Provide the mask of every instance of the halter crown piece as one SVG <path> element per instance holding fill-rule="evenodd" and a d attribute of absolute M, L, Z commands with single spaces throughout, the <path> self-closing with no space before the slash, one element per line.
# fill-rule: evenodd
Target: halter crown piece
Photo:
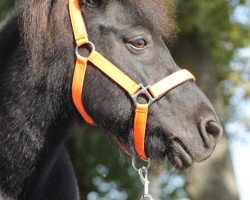
<path fill-rule="evenodd" d="M 72 96 L 75 106 L 85 121 L 91 125 L 95 125 L 95 121 L 89 116 L 84 107 L 82 101 L 85 73 L 86 73 L 87 63 L 90 62 L 97 68 L 129 94 L 133 101 L 135 108 L 133 131 L 134 137 L 134 148 L 140 158 L 144 160 L 148 160 L 145 151 L 145 137 L 147 121 L 148 111 L 150 105 L 159 99 L 172 89 L 184 83 L 189 80 L 195 81 L 194 76 L 188 71 L 184 69 L 176 72 L 165 78 L 154 85 L 145 87 L 141 84 L 138 84 L 129 77 L 109 61 L 96 51 L 94 45 L 89 41 L 85 23 L 80 8 L 78 0 L 69 0 L 69 12 L 76 45 L 76 59 L 74 72 L 72 86 Z M 92 49 L 88 57 L 81 56 L 78 52 L 78 48 L 85 45 L 89 45 Z M 137 96 L 144 94 L 148 99 L 148 103 L 144 104 L 137 103 Z"/>

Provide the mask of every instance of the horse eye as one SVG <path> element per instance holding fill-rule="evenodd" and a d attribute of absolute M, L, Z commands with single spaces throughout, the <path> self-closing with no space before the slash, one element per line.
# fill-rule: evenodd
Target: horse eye
<path fill-rule="evenodd" d="M 87 3 L 92 6 L 97 6 L 101 4 L 101 0 L 86 0 Z"/>
<path fill-rule="evenodd" d="M 142 38 L 138 39 L 136 39 L 129 42 L 132 47 L 138 50 L 142 50 L 146 48 L 148 45 L 148 41 L 146 39 Z"/>

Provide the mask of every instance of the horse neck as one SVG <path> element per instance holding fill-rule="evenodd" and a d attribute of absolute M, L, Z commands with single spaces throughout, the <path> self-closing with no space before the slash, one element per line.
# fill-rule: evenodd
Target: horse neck
<path fill-rule="evenodd" d="M 0 26 L 0 53 L 1 57 L 0 68 L 0 154 L 0 191 L 17 196 L 26 187 L 25 183 L 32 182 L 32 179 L 39 180 L 40 172 L 45 170 L 51 166 L 51 161 L 56 159 L 57 150 L 63 143 L 66 133 L 66 129 L 70 122 L 66 107 L 67 97 L 65 97 L 68 91 L 62 91 L 62 84 L 66 84 L 63 75 L 60 75 L 60 70 L 56 73 L 52 70 L 53 64 L 50 69 L 48 66 L 40 66 L 40 69 L 35 69 L 29 62 L 27 54 L 22 44 L 19 27 L 18 28 L 19 11 L 15 10 Z M 49 74 L 49 68 L 54 74 L 50 78 Z M 51 84 L 54 80 L 55 84 Z"/>

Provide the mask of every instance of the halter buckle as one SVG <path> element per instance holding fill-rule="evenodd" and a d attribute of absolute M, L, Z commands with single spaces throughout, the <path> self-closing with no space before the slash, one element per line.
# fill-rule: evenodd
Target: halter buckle
<path fill-rule="evenodd" d="M 141 84 L 138 86 L 140 86 L 140 90 L 133 95 L 131 97 L 135 105 L 139 102 L 137 100 L 138 96 L 143 95 L 145 95 L 148 101 L 147 105 L 148 103 L 150 106 L 153 102 L 154 103 L 157 99 L 152 96 L 148 89 L 149 87 L 150 86 L 146 86 L 146 87 Z"/>

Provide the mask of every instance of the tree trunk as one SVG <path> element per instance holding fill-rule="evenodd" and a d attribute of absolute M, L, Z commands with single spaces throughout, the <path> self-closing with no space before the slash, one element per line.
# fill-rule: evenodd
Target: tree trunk
<path fill-rule="evenodd" d="M 226 136 L 225 133 L 213 154 L 207 161 L 196 164 L 188 171 L 188 178 L 187 191 L 190 199 L 195 200 L 238 200 L 239 198 L 236 182 L 234 175 L 230 154 Z M 206 94 L 214 106 L 222 122 L 225 115 L 224 111 L 223 96 L 222 92 L 220 90 L 218 75 L 215 63 L 212 57 L 202 45 L 197 44 L 189 38 L 181 36 L 178 40 L 174 48 L 172 53 L 174 56 L 177 63 L 181 67 L 185 67 L 191 70 L 196 76 L 198 84 Z"/>

